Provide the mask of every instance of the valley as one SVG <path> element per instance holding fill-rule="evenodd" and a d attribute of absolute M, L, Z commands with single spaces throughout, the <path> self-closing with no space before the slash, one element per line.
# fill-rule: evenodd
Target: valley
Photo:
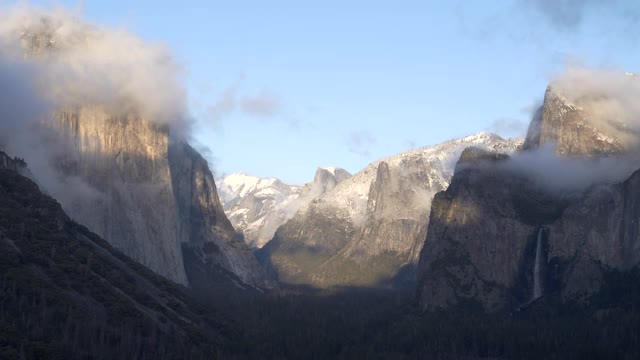
<path fill-rule="evenodd" d="M 625 71 L 568 65 L 545 78 L 513 85 L 511 78 L 541 71 L 522 60 L 522 68 L 492 69 L 491 79 L 481 63 L 453 71 L 457 57 L 448 53 L 421 57 L 421 62 L 447 57 L 442 69 L 428 78 L 402 72 L 417 65 L 395 66 L 399 74 L 383 87 L 385 62 L 375 57 L 364 59 L 368 44 L 349 44 L 333 55 L 360 54 L 353 68 L 341 68 L 339 85 L 325 85 L 312 70 L 286 66 L 288 60 L 317 69 L 350 62 L 304 59 L 300 51 L 284 59 L 252 56 L 264 45 L 274 24 L 267 26 L 254 19 L 248 22 L 266 33 L 243 38 L 242 63 L 258 73 L 265 70 L 251 61 L 270 63 L 269 72 L 287 71 L 298 75 L 280 80 L 295 90 L 288 100 L 240 75 L 228 89 L 215 88 L 206 73 L 220 64 L 210 60 L 192 66 L 204 84 L 195 85 L 170 47 L 112 26 L 86 20 L 76 11 L 19 4 L 0 11 L 0 107 L 0 359 L 474 359 L 636 359 L 640 357 L 640 111 L 640 76 Z M 540 99 L 523 111 L 513 104 L 523 96 Z M 505 44 L 473 40 L 498 63 L 502 59 L 484 48 Z M 220 48 L 229 44 L 213 37 L 197 44 L 203 52 L 211 39 Z M 485 127 L 490 111 L 508 114 Z M 282 37 L 290 44 L 305 48 L 306 39 Z M 392 48 L 384 36 L 374 38 L 377 46 Z M 229 40 L 248 29 L 229 27 Z M 392 45 L 418 53 L 399 38 Z M 300 100 L 314 98 L 325 99 L 320 107 Z M 543 16 L 554 8 L 547 3 L 540 8 Z M 194 44 L 182 39 L 181 52 Z M 317 26 L 305 12 L 306 26 Z M 584 11 L 595 5 L 577 1 Z M 317 33 L 290 31 L 287 36 Z M 220 63 L 232 55 L 219 52 Z M 571 18 L 580 24 L 582 12 Z M 523 124 L 509 117 L 526 118 Z"/>

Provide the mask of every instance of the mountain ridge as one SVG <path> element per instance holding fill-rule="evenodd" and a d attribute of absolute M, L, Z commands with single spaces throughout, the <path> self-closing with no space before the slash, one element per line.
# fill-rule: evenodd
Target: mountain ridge
<path fill-rule="evenodd" d="M 174 358 L 209 358 L 228 349 L 235 331 L 227 319 L 205 309 L 188 295 L 186 289 L 149 270 L 114 248 L 85 227 L 74 222 L 66 215 L 58 202 L 41 192 L 36 184 L 15 170 L 26 165 L 19 159 L 12 159 L 12 164 L 4 160 L 11 158 L 0 150 L 0 196 L 0 292 L 3 298 L 0 319 L 0 357 L 10 359 L 58 357 L 72 359 L 90 358 L 103 359 L 130 357 L 134 353 L 139 359 Z"/>
<path fill-rule="evenodd" d="M 300 207 L 329 190 L 333 189 L 338 183 L 351 176 L 346 170 L 335 167 L 318 167 L 313 181 L 301 186 L 287 184 L 276 178 L 261 178 L 242 173 L 235 173 L 224 177 L 220 183 L 220 193 L 225 212 L 238 232 L 243 236 L 246 243 L 254 248 L 260 248 L 272 239 L 277 228 L 291 218 Z"/>
<path fill-rule="evenodd" d="M 258 252 L 258 258 L 284 282 L 324 287 L 347 285 L 368 286 L 387 286 L 391 283 L 412 286 L 413 271 L 423 241 L 421 237 L 426 230 L 431 197 L 435 190 L 446 187 L 458 154 L 469 144 L 484 144 L 498 148 L 513 149 L 521 145 L 522 140 L 504 140 L 496 135 L 484 131 L 464 138 L 450 141 L 438 145 L 408 151 L 378 160 L 339 184 L 334 189 L 315 199 L 299 209 L 292 219 L 279 228 L 272 240 Z"/>

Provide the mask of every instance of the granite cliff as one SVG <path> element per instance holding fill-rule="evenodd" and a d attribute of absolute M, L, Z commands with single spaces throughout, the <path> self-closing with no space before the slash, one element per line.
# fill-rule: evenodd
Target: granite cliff
<path fill-rule="evenodd" d="M 428 234 L 420 256 L 417 295 L 419 301 L 426 310 L 474 304 L 487 311 L 513 310 L 525 307 L 534 301 L 589 304 L 597 297 L 611 274 L 628 272 L 640 265 L 638 254 L 640 239 L 637 230 L 639 198 L 637 190 L 640 165 L 634 151 L 635 142 L 619 130 L 630 127 L 619 121 L 626 116 L 604 112 L 603 102 L 618 101 L 610 94 L 601 94 L 596 91 L 576 98 L 549 87 L 546 93 L 544 103 L 532 121 L 523 151 L 512 155 L 469 149 L 465 150 L 459 160 L 449 188 L 435 196 L 432 206 Z M 568 175 L 573 188 L 559 186 Z M 556 155 L 549 157 L 549 146 Z M 632 77 L 623 81 L 637 81 Z"/>
<path fill-rule="evenodd" d="M 254 287 L 270 287 L 272 283 L 265 276 L 251 251 L 236 235 L 222 209 L 213 177 L 204 158 L 188 145 L 191 118 L 186 108 L 184 90 L 180 84 L 178 67 L 164 47 L 146 42 L 123 31 L 114 31 L 87 23 L 64 10 L 48 12 L 24 5 L 0 14 L 4 25 L 0 32 L 1 72 L 11 73 L 17 88 L 10 101 L 3 102 L 3 118 L 0 124 L 0 145 L 28 162 L 34 179 L 46 192 L 59 201 L 69 216 L 88 227 L 124 253 L 165 277 L 178 283 L 195 287 L 205 286 L 208 281 L 203 274 L 213 267 L 237 275 L 242 282 Z M 5 69 L 5 62 L 14 66 Z"/>
<path fill-rule="evenodd" d="M 235 231 L 223 212 L 213 177 L 204 158 L 185 142 L 171 139 L 169 130 L 136 115 L 114 116 L 97 107 L 85 107 L 58 113 L 52 128 L 65 146 L 55 159 L 55 169 L 61 178 L 73 177 L 81 180 L 96 192 L 94 196 L 75 197 L 70 201 L 65 201 L 68 197 L 57 188 L 51 190 L 52 195 L 61 199 L 63 207 L 77 221 L 85 225 L 131 257 L 171 280 L 187 285 L 206 286 L 205 269 L 215 265 L 233 273 L 249 285 L 260 287 L 271 286 L 248 247 L 235 235 Z"/>

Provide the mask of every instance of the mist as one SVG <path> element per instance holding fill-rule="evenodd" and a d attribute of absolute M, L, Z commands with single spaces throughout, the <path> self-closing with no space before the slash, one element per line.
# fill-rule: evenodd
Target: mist
<path fill-rule="evenodd" d="M 536 149 L 515 153 L 510 160 L 500 165 L 506 170 L 528 178 L 547 191 L 563 194 L 569 194 L 584 191 L 593 185 L 618 183 L 627 179 L 632 173 L 640 168 L 640 156 L 637 151 L 640 146 L 640 104 L 637 100 L 640 96 L 640 77 L 633 74 L 611 69 L 591 69 L 569 65 L 564 72 L 553 79 L 550 84 L 551 91 L 563 98 L 566 103 L 583 111 L 583 120 L 604 136 L 622 144 L 625 151 L 620 154 L 589 156 L 564 156 L 557 154 L 553 142 Z M 543 121 L 541 107 L 532 115 L 532 122 Z"/>
<path fill-rule="evenodd" d="M 637 100 L 640 96 L 640 76 L 616 70 L 602 69 L 590 69 L 579 67 L 568 67 L 564 73 L 554 79 L 550 85 L 552 89 L 585 112 L 587 121 L 605 135 L 618 140 L 627 148 L 637 148 L 640 144 L 640 104 Z"/>
<path fill-rule="evenodd" d="M 135 112 L 141 116 L 163 125 L 170 125 L 173 131 L 186 134 L 192 120 L 187 109 L 185 90 L 181 82 L 183 70 L 173 58 L 169 50 L 162 45 L 146 42 L 123 30 L 105 28 L 85 22 L 76 14 L 63 9 L 47 11 L 26 5 L 0 9 L 0 52 L 3 59 L 28 66 L 30 70 L 23 80 L 30 83 L 36 95 L 56 109 L 81 106 L 89 104 L 103 106 L 108 111 L 115 114 Z"/>
<path fill-rule="evenodd" d="M 640 168 L 640 156 L 634 154 L 599 156 L 601 157 L 568 157 L 558 155 L 552 145 L 547 145 L 536 150 L 516 153 L 507 161 L 499 165 L 504 170 L 525 177 L 548 192 L 560 195 L 568 195 L 580 193 L 595 185 L 612 185 L 626 180 L 632 173 Z"/>
<path fill-rule="evenodd" d="M 106 28 L 85 22 L 78 14 L 62 9 L 44 10 L 22 4 L 12 7 L 0 9 L 0 89 L 3 95 L 0 99 L 0 147 L 11 155 L 22 158 L 27 162 L 31 177 L 47 192 L 54 195 L 66 207 L 77 201 L 108 200 L 106 196 L 80 178 L 63 174 L 55 168 L 56 159 L 72 156 L 76 150 L 56 133 L 52 125 L 56 112 L 88 106 L 97 106 L 113 116 L 134 114 L 168 129 L 173 138 L 189 139 L 192 120 L 186 105 L 186 94 L 183 84 L 183 70 L 165 46 L 144 41 L 123 30 Z"/>

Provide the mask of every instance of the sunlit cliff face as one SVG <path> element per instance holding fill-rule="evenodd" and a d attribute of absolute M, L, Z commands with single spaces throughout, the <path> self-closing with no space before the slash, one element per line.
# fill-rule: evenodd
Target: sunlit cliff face
<path fill-rule="evenodd" d="M 31 85 L 35 96 L 48 103 L 53 110 L 83 106 L 88 104 L 102 106 L 109 114 L 118 115 L 134 113 L 160 125 L 169 125 L 175 133 L 187 134 L 190 120 L 186 105 L 185 92 L 181 80 L 182 71 L 167 49 L 161 45 L 146 42 L 122 30 L 113 30 L 86 23 L 73 13 L 61 10 L 47 12 L 27 6 L 17 6 L 0 12 L 0 53 L 4 62 L 16 63 L 29 68 L 21 74 L 20 80 Z"/>
<path fill-rule="evenodd" d="M 618 142 L 626 149 L 635 148 L 640 145 L 640 104 L 637 100 L 640 95 L 640 79 L 634 74 L 610 70 L 571 67 L 551 82 L 550 91 L 561 99 L 569 110 L 582 112 L 584 122 L 598 131 L 599 140 L 605 142 Z"/>
<path fill-rule="evenodd" d="M 63 10 L 45 11 L 26 6 L 0 10 L 0 83 L 2 93 L 7 95 L 0 102 L 0 147 L 26 160 L 36 183 L 60 202 L 70 216 L 153 270 L 177 282 L 187 283 L 179 247 L 178 223 L 168 153 L 172 137 L 188 137 L 190 121 L 180 77 L 181 70 L 163 46 L 146 42 L 122 30 L 112 30 L 86 23 L 74 14 Z"/>

